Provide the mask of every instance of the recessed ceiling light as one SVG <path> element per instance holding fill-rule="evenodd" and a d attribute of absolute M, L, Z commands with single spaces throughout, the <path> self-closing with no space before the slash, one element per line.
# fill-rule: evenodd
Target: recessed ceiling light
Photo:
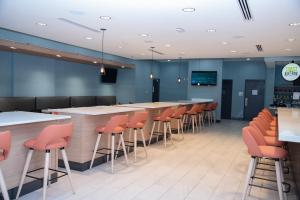
<path fill-rule="evenodd" d="M 249 61 L 252 59 L 248 58 L 245 60 Z"/>
<path fill-rule="evenodd" d="M 172 46 L 169 44 L 165 44 L 165 47 L 169 47 L 168 48 Z"/>
<path fill-rule="evenodd" d="M 299 26 L 300 24 L 300 22 L 296 22 L 294 23 L 290 23 L 289 26 Z"/>
<path fill-rule="evenodd" d="M 111 20 L 111 17 L 109 16 L 100 16 L 100 19 L 103 20 Z"/>
<path fill-rule="evenodd" d="M 94 38 L 90 37 L 88 37 L 88 36 L 84 38 L 87 40 L 92 40 Z"/>
<path fill-rule="evenodd" d="M 293 49 L 287 48 L 286 47 L 285 51 L 291 51 Z"/>
<path fill-rule="evenodd" d="M 167 60 L 169 62 L 172 60 Z"/>
<path fill-rule="evenodd" d="M 11 46 L 10 48 L 12 49 L 16 49 L 16 47 Z"/>
<path fill-rule="evenodd" d="M 232 53 L 236 53 L 238 51 L 234 50 L 229 51 Z"/>
<path fill-rule="evenodd" d="M 125 69 L 124 68 L 126 67 L 122 65 L 121 68 Z"/>
<path fill-rule="evenodd" d="M 97 61 L 93 61 L 94 64 L 97 64 Z"/>
<path fill-rule="evenodd" d="M 118 46 L 119 50 L 120 49 L 124 48 L 122 46 Z"/>
<path fill-rule="evenodd" d="M 62 56 L 58 54 L 55 56 L 60 58 Z"/>
<path fill-rule="evenodd" d="M 183 52 L 180 52 L 181 55 L 185 54 L 185 52 L 181 51 Z"/>
<path fill-rule="evenodd" d="M 140 34 L 140 36 L 145 37 L 149 37 L 150 35 L 145 33 L 141 33 L 143 34 Z"/>
<path fill-rule="evenodd" d="M 47 24 L 42 22 L 37 22 L 36 24 L 40 26 L 47 26 Z"/>
<path fill-rule="evenodd" d="M 185 12 L 194 12 L 195 10 L 195 8 L 183 8 L 182 11 Z"/>
<path fill-rule="evenodd" d="M 227 45 L 229 43 L 225 41 L 222 42 L 223 45 Z"/>
<path fill-rule="evenodd" d="M 293 38 L 288 38 L 288 41 L 291 42 L 295 41 L 295 39 Z"/>
<path fill-rule="evenodd" d="M 182 28 L 176 28 L 175 30 L 180 33 L 182 33 L 186 31 Z"/>
<path fill-rule="evenodd" d="M 208 29 L 207 32 L 216 32 L 216 29 Z"/>
<path fill-rule="evenodd" d="M 140 55 L 145 55 L 145 53 L 140 53 Z"/>

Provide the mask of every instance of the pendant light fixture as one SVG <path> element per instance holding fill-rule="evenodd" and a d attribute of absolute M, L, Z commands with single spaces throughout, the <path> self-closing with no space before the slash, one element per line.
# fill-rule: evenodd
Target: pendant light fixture
<path fill-rule="evenodd" d="M 179 57 L 179 66 L 178 71 L 177 82 L 180 83 L 181 83 L 180 71 L 182 62 L 182 57 Z"/>
<path fill-rule="evenodd" d="M 101 28 L 102 34 L 102 43 L 101 58 L 100 73 L 101 75 L 105 75 L 105 74 L 104 61 L 103 63 L 104 59 L 104 32 L 107 30 L 103 28 Z"/>
<path fill-rule="evenodd" d="M 151 65 L 151 69 L 150 73 L 149 78 L 152 79 L 154 78 L 152 69 L 153 67 L 153 61 L 154 63 L 153 56 L 153 52 L 155 47 L 150 47 L 151 49 L 152 56 Z"/>

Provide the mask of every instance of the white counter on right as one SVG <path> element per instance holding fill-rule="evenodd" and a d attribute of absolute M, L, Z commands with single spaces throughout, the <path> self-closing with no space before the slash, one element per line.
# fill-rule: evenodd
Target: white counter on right
<path fill-rule="evenodd" d="M 298 108 L 279 108 L 277 109 L 278 119 L 278 136 L 280 141 L 293 142 L 300 143 L 300 109 Z"/>

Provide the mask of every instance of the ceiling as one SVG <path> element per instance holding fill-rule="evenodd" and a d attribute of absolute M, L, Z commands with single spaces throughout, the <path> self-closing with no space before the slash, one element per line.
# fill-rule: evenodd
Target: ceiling
<path fill-rule="evenodd" d="M 57 19 L 63 18 L 92 29 L 97 30 L 106 27 L 104 47 L 104 52 L 135 59 L 147 59 L 151 58 L 150 46 L 154 46 L 157 51 L 164 53 L 164 55 L 154 54 L 154 59 L 174 59 L 179 57 L 188 58 L 236 58 L 282 56 L 300 56 L 300 26 L 289 26 L 290 23 L 300 22 L 300 0 L 248 0 L 249 7 L 254 21 L 246 21 L 243 16 L 237 0 L 132 0 L 44 0 L 40 1 L 32 0 L 21 1 L 17 0 L 0 0 L 0 27 L 73 45 L 95 50 L 101 50 L 101 32 L 91 30 Z M 183 12 L 182 8 L 195 8 L 195 12 Z M 262 44 L 263 51 L 258 53 L 255 44 Z M 112 20 L 100 20 L 99 16 L 110 16 Z M 179 33 L 174 29 L 183 28 L 185 32 Z M 208 32 L 207 29 L 215 29 L 217 32 Z M 44 26 L 38 25 L 39 21 L 48 25 Z M 145 38 L 140 34 L 149 34 Z M 87 41 L 86 37 L 94 38 Z M 289 37 L 295 41 L 288 41 Z M 226 46 L 221 42 L 227 42 Z"/>

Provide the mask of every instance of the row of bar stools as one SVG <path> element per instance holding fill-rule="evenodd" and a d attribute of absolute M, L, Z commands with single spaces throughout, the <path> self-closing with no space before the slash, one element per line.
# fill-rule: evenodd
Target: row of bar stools
<path fill-rule="evenodd" d="M 48 179 L 49 174 L 49 170 L 52 171 L 63 173 L 64 175 L 68 175 L 68 177 L 73 193 L 75 193 L 74 186 L 73 188 L 71 173 L 66 153 L 64 148 L 69 144 L 73 130 L 73 126 L 72 123 L 57 125 L 51 125 L 44 128 L 40 134 L 36 138 L 25 141 L 24 146 L 29 149 L 27 156 L 25 164 L 20 183 L 18 189 L 16 199 L 18 199 L 20 195 L 24 181 L 26 176 L 31 178 L 40 179 L 32 176 L 27 174 L 29 174 L 38 170 L 44 169 L 43 186 L 43 200 L 47 199 L 46 198 L 47 188 L 48 184 L 51 180 Z M 67 173 L 56 169 L 49 169 L 50 155 L 50 150 L 57 150 L 58 148 L 61 152 L 64 163 Z M 44 167 L 36 170 L 28 171 L 32 155 L 34 151 L 45 151 L 45 162 Z"/>
<path fill-rule="evenodd" d="M 163 127 L 164 145 L 166 148 L 167 144 L 167 129 L 169 129 L 170 139 L 172 141 L 171 121 L 171 117 L 175 111 L 171 108 L 168 108 L 164 110 L 160 115 L 153 117 L 153 123 L 151 132 L 149 141 L 149 145 L 150 145 L 152 138 L 153 135 L 156 135 L 157 137 L 157 143 L 160 135 L 160 127 L 161 123 L 163 123 Z M 158 123 L 157 132 L 154 132 L 156 123 Z"/>
<path fill-rule="evenodd" d="M 280 200 L 285 200 L 287 199 L 285 191 L 283 185 L 285 184 L 284 181 L 282 161 L 287 158 L 287 151 L 280 147 L 268 145 L 264 139 L 255 127 L 251 126 L 247 127 L 243 128 L 243 139 L 248 148 L 248 152 L 251 156 L 251 158 L 247 174 L 246 181 L 243 193 L 242 199 L 245 200 L 248 193 L 250 193 L 251 186 L 257 186 L 253 184 L 253 179 L 257 177 L 255 177 L 255 173 L 258 163 L 258 159 L 264 158 L 271 159 L 275 161 L 276 180 Z"/>
<path fill-rule="evenodd" d="M 191 124 L 192 126 L 192 132 L 195 133 L 195 129 L 198 129 L 197 117 L 200 105 L 198 104 L 193 104 L 192 108 L 190 110 L 186 111 L 185 115 L 184 116 L 184 124 L 187 124 L 187 129 Z"/>
<path fill-rule="evenodd" d="M 98 127 L 97 126 L 96 131 L 98 134 L 96 142 L 93 153 L 92 159 L 90 165 L 90 170 L 93 166 L 94 161 L 96 154 L 96 153 L 104 155 L 110 155 L 108 153 L 104 153 L 101 151 L 105 150 L 109 150 L 112 152 L 110 153 L 111 159 L 111 169 L 112 173 L 114 172 L 114 168 L 115 150 L 115 135 L 119 135 L 120 138 L 119 138 L 123 148 L 123 152 L 125 157 L 126 163 L 128 166 L 128 161 L 127 157 L 126 148 L 123 135 L 126 128 L 126 125 L 128 121 L 128 115 L 117 115 L 112 117 L 111 118 L 107 123 L 105 126 Z M 111 135 L 111 148 L 102 148 L 98 149 L 101 139 L 102 134 L 107 134 Z"/>
<path fill-rule="evenodd" d="M 2 161 L 6 160 L 10 151 L 11 139 L 11 134 L 9 131 L 5 131 L 0 133 L 0 161 Z M 9 200 L 9 197 L 7 189 L 4 178 L 1 168 L 0 169 L 0 186 L 4 200 Z"/>

